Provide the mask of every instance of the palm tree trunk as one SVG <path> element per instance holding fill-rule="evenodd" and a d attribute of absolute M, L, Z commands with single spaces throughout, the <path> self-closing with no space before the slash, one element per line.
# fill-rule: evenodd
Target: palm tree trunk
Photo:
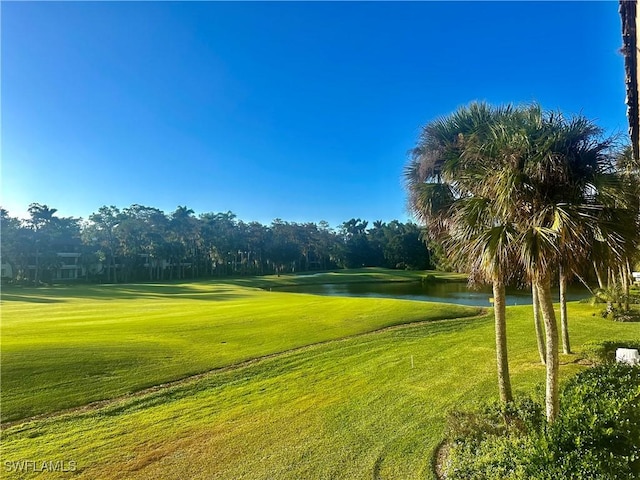
<path fill-rule="evenodd" d="M 495 326 L 496 348 L 498 383 L 500 398 L 503 403 L 507 403 L 513 400 L 510 381 L 509 369 L 507 351 L 506 324 L 506 301 L 505 287 L 502 279 L 494 278 L 493 285 Z"/>
<path fill-rule="evenodd" d="M 113 282 L 114 284 L 117 283 L 117 268 L 114 255 L 112 255 L 111 258 L 112 265 L 113 271 Z"/>
<path fill-rule="evenodd" d="M 536 279 L 541 311 L 545 326 L 546 334 L 546 414 L 547 420 L 550 424 L 556 419 L 559 409 L 559 364 L 558 341 L 558 334 L 557 323 L 551 294 L 549 277 Z"/>
<path fill-rule="evenodd" d="M 564 268 L 560 266 L 559 280 L 560 300 L 561 328 L 561 332 L 563 351 L 564 354 L 571 354 L 568 326 L 567 305 L 566 293 L 567 283 L 567 277 Z"/>
<path fill-rule="evenodd" d="M 605 286 L 602 277 L 595 261 L 593 261 L 593 264 L 597 279 L 598 283 L 600 289 L 605 289 Z"/>
<path fill-rule="evenodd" d="M 615 289 L 616 293 L 618 309 L 623 311 L 623 295 L 619 292 L 624 290 L 624 278 L 621 272 L 621 267 L 618 267 L 618 271 L 612 271 L 611 275 L 612 279 L 611 285 Z M 618 281 L 617 278 L 621 280 L 620 288 L 618 290 L 617 285 Z"/>
<path fill-rule="evenodd" d="M 531 286 L 532 292 L 533 314 L 538 350 L 541 362 L 544 365 L 546 362 L 546 356 L 544 338 L 544 331 L 543 326 L 541 320 L 539 304 L 538 291 L 534 282 Z"/>
<path fill-rule="evenodd" d="M 39 255 L 39 248 L 36 248 L 35 262 L 35 266 L 34 281 L 36 287 L 39 286 L 40 277 L 39 272 L 40 274 Z"/>
<path fill-rule="evenodd" d="M 629 277 L 626 276 L 625 268 L 620 268 L 620 279 L 622 283 L 623 301 L 622 299 L 623 305 L 623 310 L 628 313 L 629 309 Z"/>
<path fill-rule="evenodd" d="M 631 265 L 629 262 L 629 257 L 627 257 L 626 268 L 624 274 L 625 279 L 624 286 L 624 308 L 625 312 L 629 312 L 629 288 L 631 285 L 631 280 L 632 276 L 631 269 Z"/>

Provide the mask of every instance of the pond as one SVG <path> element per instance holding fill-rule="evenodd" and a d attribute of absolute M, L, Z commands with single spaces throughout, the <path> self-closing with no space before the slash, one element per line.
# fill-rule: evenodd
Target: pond
<path fill-rule="evenodd" d="M 468 288 L 466 283 L 460 282 L 434 283 L 402 282 L 393 283 L 362 283 L 340 284 L 325 284 L 279 287 L 275 290 L 296 293 L 300 293 L 333 296 L 371 297 L 391 298 L 435 302 L 451 303 L 472 306 L 491 306 L 489 299 L 493 296 L 490 286 L 477 290 L 472 290 Z M 507 289 L 506 305 L 524 305 L 532 303 L 530 290 Z M 568 301 L 580 300 L 591 296 L 588 290 L 582 286 L 570 286 L 568 290 L 567 297 Z M 556 288 L 554 293 L 555 301 L 559 301 L 559 294 Z"/>

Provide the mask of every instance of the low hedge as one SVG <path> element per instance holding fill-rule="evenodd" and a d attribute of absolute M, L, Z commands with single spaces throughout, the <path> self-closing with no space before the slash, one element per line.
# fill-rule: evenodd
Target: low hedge
<path fill-rule="evenodd" d="M 526 397 L 505 406 L 497 404 L 487 405 L 474 412 L 454 412 L 449 419 L 448 428 L 449 456 L 442 468 L 447 480 L 470 479 L 532 479 L 549 480 L 563 478 L 582 480 L 592 479 L 611 480 L 640 479 L 640 366 L 606 363 L 580 373 L 567 382 L 562 389 L 560 414 L 553 424 L 547 424 L 542 404 Z"/>

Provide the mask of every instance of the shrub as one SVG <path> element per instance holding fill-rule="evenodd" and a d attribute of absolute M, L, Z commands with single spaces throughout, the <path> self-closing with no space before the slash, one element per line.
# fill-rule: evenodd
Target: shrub
<path fill-rule="evenodd" d="M 603 364 L 578 374 L 565 385 L 561 397 L 561 410 L 557 419 L 551 426 L 546 423 L 541 404 L 528 399 L 521 399 L 506 406 L 492 404 L 472 413 L 455 412 L 450 416 L 447 432 L 450 446 L 449 457 L 444 468 L 447 479 L 548 479 L 569 478 L 578 480 L 597 479 L 607 480 L 640 479 L 640 367 L 621 364 Z"/>
<path fill-rule="evenodd" d="M 464 442 L 470 439 L 477 441 L 493 435 L 503 436 L 513 433 L 522 433 L 532 429 L 538 429 L 542 426 L 543 410 L 540 404 L 529 398 L 523 397 L 505 405 L 498 402 L 494 402 L 480 406 L 476 411 L 469 412 L 455 411 L 451 412 L 448 417 L 446 435 L 452 442 Z"/>
<path fill-rule="evenodd" d="M 605 479 L 623 479 L 640 478 L 640 368 L 621 364 L 608 364 L 586 370 L 570 380 L 565 386 L 561 398 L 561 413 L 556 422 L 547 428 L 545 439 L 531 464 L 533 471 L 547 463 L 540 464 L 541 460 L 550 459 L 548 471 L 553 475 L 548 478 Z"/>
<path fill-rule="evenodd" d="M 613 307 L 610 303 L 601 313 L 601 316 L 606 319 L 619 322 L 636 322 L 640 321 L 640 313 L 635 309 L 631 309 L 627 310 Z"/>
<path fill-rule="evenodd" d="M 449 458 L 444 468 L 447 479 L 485 479 L 489 480 L 512 479 L 526 479 L 519 457 L 519 451 L 526 448 L 529 432 L 541 430 L 544 417 L 543 409 L 540 405 L 529 398 L 520 398 L 508 404 L 493 403 L 483 406 L 476 412 L 452 412 L 449 416 L 447 424 L 447 437 L 450 443 Z"/>

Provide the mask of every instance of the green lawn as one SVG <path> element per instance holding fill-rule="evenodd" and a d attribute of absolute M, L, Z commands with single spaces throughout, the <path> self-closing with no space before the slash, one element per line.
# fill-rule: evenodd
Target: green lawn
<path fill-rule="evenodd" d="M 290 276 L 241 279 L 226 282 L 52 287 L 33 289 L 16 288 L 3 290 L 2 298 L 2 422 L 13 421 L 110 398 L 213 369 L 303 346 L 354 335 L 401 323 L 474 315 L 479 309 L 381 299 L 330 298 L 268 291 L 238 285 L 244 283 L 279 285 L 331 276 L 338 281 L 404 280 L 420 278 L 415 274 L 387 272 L 379 269 L 351 272 L 343 277 L 329 273 L 318 277 Z"/>
<path fill-rule="evenodd" d="M 404 301 L 330 298 L 266 292 L 219 284 L 114 287 L 109 296 L 99 287 L 87 288 L 85 298 L 40 290 L 3 302 L 3 415 L 6 395 L 13 395 L 14 416 L 24 415 L 30 394 L 45 408 L 55 399 L 67 398 L 67 390 L 58 387 L 68 377 L 86 398 L 97 388 L 103 398 L 131 388 L 132 377 L 149 386 L 158 377 L 182 371 L 197 361 L 205 369 L 214 361 L 231 363 L 246 358 L 345 335 L 357 336 L 306 347 L 208 374 L 191 381 L 112 403 L 105 407 L 17 424 L 4 429 L 2 443 L 3 478 L 171 479 L 176 478 L 211 479 L 406 479 L 431 478 L 431 457 L 443 434 L 444 417 L 449 409 L 468 406 L 477 400 L 497 397 L 492 315 L 403 325 L 376 332 L 361 333 L 382 326 L 422 319 L 434 319 L 474 312 L 448 305 Z M 544 368 L 538 363 L 530 306 L 508 308 L 509 349 L 514 390 L 532 392 L 544 379 Z M 625 338 L 640 339 L 640 324 L 621 324 L 601 319 L 594 307 L 574 303 L 569 306 L 572 340 L 577 351 L 588 340 Z M 74 461 L 78 469 L 72 474 L 8 474 L 5 463 L 29 459 Z M 89 361 L 94 350 L 115 367 L 121 355 L 134 367 L 128 371 L 126 361 L 109 389 L 97 378 L 90 388 L 83 383 L 97 363 Z M 27 377 L 34 356 L 50 371 L 40 375 L 45 387 Z M 562 375 L 569 375 L 581 368 L 578 355 L 562 356 Z M 67 342 L 74 344 L 76 353 L 50 357 L 43 354 Z M 239 354 L 219 357 L 222 338 L 231 339 L 234 334 L 237 341 L 224 340 Z M 9 341 L 10 377 L 5 368 L 5 342 Z M 23 378 L 11 378 L 23 370 Z M 35 303 L 55 299 L 57 303 Z M 153 352 L 166 349 L 168 355 Z"/>
<path fill-rule="evenodd" d="M 362 283 L 383 282 L 419 282 L 425 279 L 446 282 L 466 282 L 467 278 L 466 274 L 433 271 L 416 271 L 392 270 L 380 268 L 369 267 L 360 269 L 340 270 L 327 272 L 292 274 L 244 278 L 235 278 L 227 281 L 233 284 L 264 288 L 300 285 L 325 284 Z"/>

